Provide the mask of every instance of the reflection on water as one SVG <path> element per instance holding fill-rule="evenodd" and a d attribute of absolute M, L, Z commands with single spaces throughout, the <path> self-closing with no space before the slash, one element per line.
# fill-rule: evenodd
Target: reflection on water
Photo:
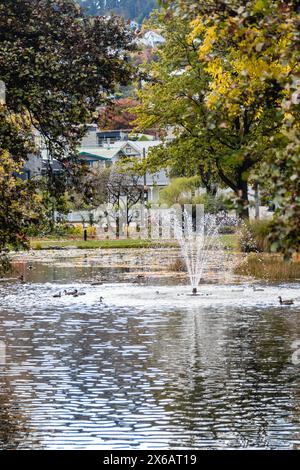
<path fill-rule="evenodd" d="M 2 448 L 222 448 L 300 448 L 300 399 L 299 376 L 300 368 L 291 363 L 291 342 L 300 338 L 300 307 L 287 308 L 269 307 L 263 309 L 195 304 L 185 307 L 161 307 L 158 299 L 156 307 L 145 308 L 108 303 L 80 301 L 60 302 L 51 296 L 58 289 L 57 284 L 44 285 L 35 283 L 22 285 L 0 286 L 0 340 L 5 340 L 7 347 L 6 365 L 0 368 L 0 439 Z M 69 279 L 87 278 L 91 273 L 83 271 L 79 276 L 69 268 Z M 40 280 L 53 281 L 48 273 L 45 278 L 40 273 Z M 116 298 L 119 286 L 115 284 Z M 66 281 L 67 272 L 61 277 Z"/>

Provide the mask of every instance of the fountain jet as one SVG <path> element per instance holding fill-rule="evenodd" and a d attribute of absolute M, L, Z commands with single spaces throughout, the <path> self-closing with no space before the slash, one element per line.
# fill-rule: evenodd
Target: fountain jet
<path fill-rule="evenodd" d="M 211 214 L 204 214 L 204 210 L 203 206 L 197 206 L 196 211 L 196 221 L 194 220 L 192 206 L 187 205 L 182 213 L 181 207 L 174 217 L 174 233 L 181 249 L 181 252 L 186 264 L 192 290 L 192 296 L 198 296 L 198 287 L 207 267 L 212 261 L 218 270 L 223 265 L 226 258 L 223 246 L 220 241 L 219 232 L 220 227 L 229 223 L 229 218 L 224 215 L 218 214 L 218 216 Z"/>

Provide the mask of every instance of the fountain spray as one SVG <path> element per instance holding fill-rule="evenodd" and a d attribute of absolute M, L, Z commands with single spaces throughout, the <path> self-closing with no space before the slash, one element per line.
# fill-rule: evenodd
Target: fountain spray
<path fill-rule="evenodd" d="M 196 222 L 193 216 L 193 209 L 192 205 L 185 205 L 184 210 L 177 211 L 174 220 L 174 233 L 180 246 L 182 254 L 186 264 L 192 290 L 192 296 L 198 296 L 198 288 L 208 262 L 212 257 L 218 266 L 222 265 L 222 261 L 224 257 L 224 250 L 220 243 L 219 230 L 222 225 L 226 224 L 226 217 L 221 217 L 221 214 L 216 215 L 210 214 L 204 214 L 204 209 L 202 205 L 196 205 Z"/>

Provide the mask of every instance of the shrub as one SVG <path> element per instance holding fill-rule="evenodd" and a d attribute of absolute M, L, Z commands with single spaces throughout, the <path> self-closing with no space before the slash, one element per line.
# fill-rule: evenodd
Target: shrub
<path fill-rule="evenodd" d="M 286 281 L 300 279 L 300 263 L 295 261 L 285 261 L 277 255 L 260 255 L 251 253 L 253 254 L 248 255 L 247 259 L 243 262 L 235 269 L 235 273 L 239 275 L 244 275 L 268 281 Z"/>
<path fill-rule="evenodd" d="M 219 234 L 232 234 L 236 233 L 236 226 L 232 225 L 233 226 L 227 225 L 223 225 L 225 226 L 221 226 L 218 231 Z"/>
<path fill-rule="evenodd" d="M 96 227 L 94 226 L 89 226 L 87 229 L 87 233 L 88 237 L 95 238 L 96 234 Z"/>
<path fill-rule="evenodd" d="M 81 223 L 77 224 L 63 223 L 59 223 L 61 224 L 56 224 L 50 234 L 51 236 L 62 237 L 83 238 L 84 231 L 83 226 Z M 87 233 L 88 237 L 94 238 L 96 234 L 96 227 L 88 225 L 87 229 Z"/>
<path fill-rule="evenodd" d="M 253 252 L 270 252 L 271 242 L 269 238 L 271 221 L 266 219 L 253 222 L 244 223 L 240 230 L 240 237 L 239 242 L 241 251 L 246 253 Z"/>
<path fill-rule="evenodd" d="M 192 204 L 203 204 L 204 206 L 204 210 L 206 213 L 215 214 L 221 212 L 227 212 L 229 208 L 228 205 L 227 201 L 223 195 L 222 194 L 214 196 L 211 196 L 213 195 L 207 193 L 203 193 L 203 194 L 194 197 L 192 202 L 194 203 Z"/>
<path fill-rule="evenodd" d="M 173 262 L 169 264 L 168 268 L 170 271 L 179 272 L 186 272 L 187 268 L 186 269 L 186 264 L 183 259 L 179 258 L 173 261 Z"/>

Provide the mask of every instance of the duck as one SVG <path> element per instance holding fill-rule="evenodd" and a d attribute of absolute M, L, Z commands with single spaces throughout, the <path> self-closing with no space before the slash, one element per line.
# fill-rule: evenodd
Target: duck
<path fill-rule="evenodd" d="M 59 293 L 53 295 L 53 298 L 61 298 L 62 295 L 60 291 Z"/>
<path fill-rule="evenodd" d="M 280 305 L 292 305 L 294 304 L 294 300 L 293 299 L 289 299 L 283 300 L 281 296 L 277 297 L 279 298 Z"/>
<path fill-rule="evenodd" d="M 67 295 L 71 295 L 73 296 L 77 294 L 78 292 L 78 290 L 76 289 L 72 290 L 74 291 L 70 291 L 64 290 L 64 294 Z"/>
<path fill-rule="evenodd" d="M 86 295 L 86 293 L 84 292 L 76 292 L 77 293 L 73 294 L 73 297 L 77 297 Z"/>

